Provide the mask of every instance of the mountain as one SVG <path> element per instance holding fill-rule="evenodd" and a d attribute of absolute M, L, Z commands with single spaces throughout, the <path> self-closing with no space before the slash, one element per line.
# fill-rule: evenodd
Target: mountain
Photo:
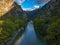
<path fill-rule="evenodd" d="M 21 6 L 14 2 L 13 4 L 13 8 L 10 10 L 5 14 L 3 15 L 12 15 L 21 16 L 25 18 L 27 17 L 27 13 L 22 10 Z"/>
<path fill-rule="evenodd" d="M 59 15 L 60 15 L 59 11 L 60 13 L 60 8 L 59 3 L 60 5 L 59 1 L 60 2 L 59 0 L 52 0 L 48 3 L 46 3 L 48 4 L 43 7 L 41 12 L 38 12 L 43 15 L 47 15 L 50 16 L 48 15 L 52 16 L 52 14 Z"/>
<path fill-rule="evenodd" d="M 3 0 L 1 0 L 0 3 L 0 16 L 1 18 L 4 14 L 4 16 L 9 15 L 14 15 L 19 16 L 23 16 L 24 18 L 27 17 L 27 13 L 22 10 L 21 6 L 14 2 L 12 1 L 14 0 L 8 0 L 10 1 L 4 0 L 4 2 L 3 4 Z"/>
<path fill-rule="evenodd" d="M 41 39 L 47 42 L 48 45 L 60 45 L 60 0 L 51 0 L 50 2 L 46 4 L 42 9 L 41 7 L 41 11 L 39 11 L 36 15 L 33 20 L 35 29 L 40 38 Z"/>
<path fill-rule="evenodd" d="M 0 0 L 0 18 L 2 16 L 12 8 L 13 8 L 13 0 L 8 0 L 10 1 L 6 0 Z"/>
<path fill-rule="evenodd" d="M 44 6 L 38 6 L 40 7 L 36 9 L 31 11 L 26 11 L 28 14 L 30 18 L 35 17 L 37 13 L 41 12 L 44 8 L 47 4 L 48 6 L 48 3 L 51 1 L 48 1 L 48 2 L 43 5 Z"/>
<path fill-rule="evenodd" d="M 57 5 L 58 7 L 58 2 L 60 2 L 59 0 L 55 1 L 57 0 L 52 0 L 50 1 L 44 5 L 44 6 L 32 11 L 27 11 L 28 15 L 31 17 L 35 17 L 37 13 L 38 15 L 38 13 L 41 14 L 45 15 L 45 14 L 50 16 L 51 14 L 51 10 L 58 10 L 54 13 L 58 13 L 56 14 L 60 15 L 59 11 L 60 12 L 59 6 L 58 8 Z M 56 4 L 55 5 L 55 3 L 56 3 Z M 47 10 L 49 11 L 46 11 Z M 43 11 L 44 11 L 44 12 L 43 13 Z"/>
<path fill-rule="evenodd" d="M 17 38 L 15 37 L 14 36 L 14 35 L 16 36 L 18 35 L 16 35 L 15 34 L 16 34 L 16 31 L 18 33 L 19 31 L 20 35 L 21 35 L 23 31 L 20 33 L 19 30 L 20 29 L 25 27 L 27 22 L 27 20 L 25 20 L 29 17 L 27 17 L 27 13 L 23 11 L 20 5 L 19 5 L 15 2 L 12 1 L 14 0 L 0 0 L 0 45 L 9 45 L 8 42 L 12 43 L 10 42 L 13 40 L 14 42 L 14 39 L 11 38 Z"/>

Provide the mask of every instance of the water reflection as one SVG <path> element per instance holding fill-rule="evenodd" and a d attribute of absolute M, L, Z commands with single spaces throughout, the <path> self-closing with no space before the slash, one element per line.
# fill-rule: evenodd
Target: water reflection
<path fill-rule="evenodd" d="M 29 22 L 28 23 L 26 29 L 26 30 L 22 36 L 20 36 L 22 37 L 18 39 L 14 45 L 46 45 L 46 44 L 38 39 L 34 30 L 33 22 L 31 21 Z"/>

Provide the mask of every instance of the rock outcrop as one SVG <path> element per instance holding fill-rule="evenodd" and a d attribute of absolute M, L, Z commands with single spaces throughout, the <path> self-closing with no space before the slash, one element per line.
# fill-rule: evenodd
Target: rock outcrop
<path fill-rule="evenodd" d="M 23 11 L 20 5 L 18 5 L 15 1 L 12 6 L 14 7 L 10 9 L 12 10 L 10 10 L 6 13 L 3 15 L 7 16 L 5 15 L 10 15 L 21 16 L 24 18 L 28 17 L 27 16 L 27 13 Z"/>
<path fill-rule="evenodd" d="M 7 1 L 9 0 L 0 0 L 0 17 L 8 15 L 12 15 L 21 16 L 23 16 L 25 19 L 27 16 L 26 12 L 23 11 L 20 5 L 19 5 L 15 2 L 12 0 Z"/>
<path fill-rule="evenodd" d="M 13 4 L 13 0 L 8 0 L 10 1 L 6 0 L 0 0 L 0 17 L 4 15 L 6 13 L 12 8 L 14 7 L 12 6 Z"/>

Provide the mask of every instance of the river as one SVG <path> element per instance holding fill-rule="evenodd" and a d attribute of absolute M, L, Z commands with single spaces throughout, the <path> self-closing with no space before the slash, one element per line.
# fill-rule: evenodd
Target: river
<path fill-rule="evenodd" d="M 15 45 L 46 45 L 46 43 L 38 39 L 38 37 L 36 35 L 33 24 L 33 21 L 29 21 L 31 22 L 28 22 L 26 27 L 25 30 L 25 31 L 21 37 L 17 40 L 16 41 L 14 44 Z"/>

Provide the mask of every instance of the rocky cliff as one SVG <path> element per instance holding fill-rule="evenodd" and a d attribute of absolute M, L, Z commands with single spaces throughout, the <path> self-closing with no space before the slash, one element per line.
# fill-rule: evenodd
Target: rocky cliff
<path fill-rule="evenodd" d="M 7 14 L 7 10 L 8 11 L 12 8 L 13 8 L 12 4 L 13 6 L 13 0 L 8 0 L 10 1 L 6 0 L 0 0 L 0 17 L 4 15 L 6 12 Z"/>
<path fill-rule="evenodd" d="M 24 17 L 24 19 L 27 15 L 26 12 L 23 11 L 21 7 L 21 6 L 14 2 L 12 1 L 14 0 L 8 0 L 10 1 L 6 0 L 0 0 L 0 16 L 1 18 L 4 14 L 4 16 L 7 15 L 17 15 L 15 16 L 19 15 Z"/>
<path fill-rule="evenodd" d="M 26 19 L 27 15 L 27 13 L 23 11 L 20 5 L 19 5 L 15 2 L 12 1 L 14 0 L 0 0 L 0 45 L 6 45 L 9 40 L 11 41 L 12 38 L 15 34 L 16 30 L 17 32 L 19 28 L 20 30 L 21 27 L 25 27 L 27 22 L 25 19 Z M 13 33 L 14 35 L 12 35 Z"/>
<path fill-rule="evenodd" d="M 27 16 L 27 13 L 23 11 L 20 5 L 18 5 L 15 1 L 12 6 L 14 7 L 12 8 L 8 11 L 8 12 L 3 15 L 7 16 L 5 15 L 11 15 L 20 16 L 24 18 L 28 17 Z"/>

